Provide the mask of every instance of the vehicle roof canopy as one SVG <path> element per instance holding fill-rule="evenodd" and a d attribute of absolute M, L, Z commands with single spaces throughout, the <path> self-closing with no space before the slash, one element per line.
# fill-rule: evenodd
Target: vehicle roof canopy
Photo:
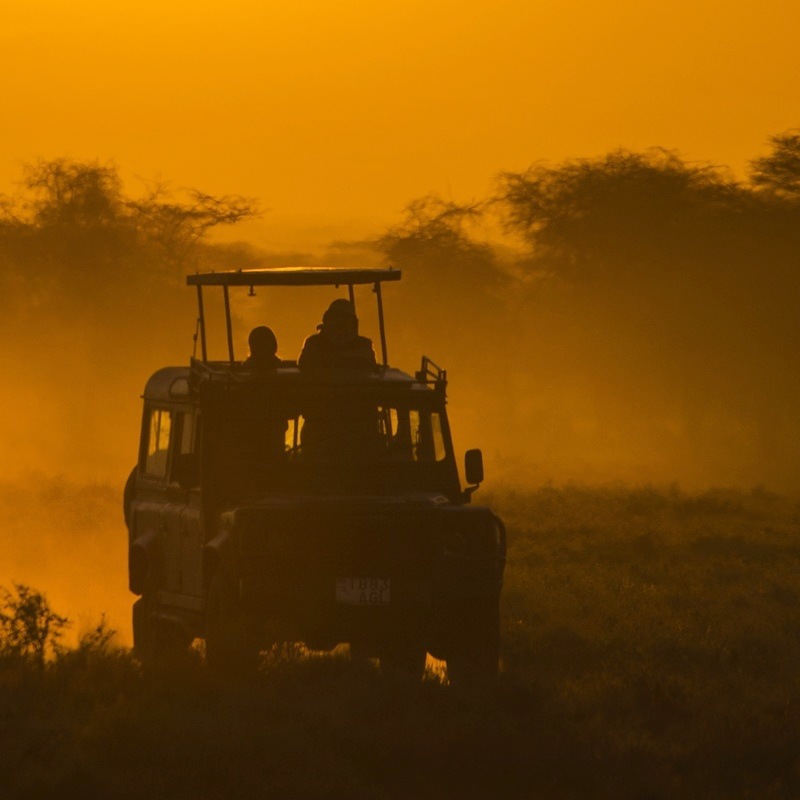
<path fill-rule="evenodd" d="M 229 291 L 230 287 L 250 287 L 251 291 L 256 286 L 348 286 L 350 301 L 354 303 L 354 285 L 372 285 L 376 296 L 382 360 L 384 366 L 388 366 L 381 283 L 388 281 L 398 281 L 401 277 L 401 271 L 393 268 L 371 269 L 359 269 L 320 267 L 287 267 L 289 268 L 252 269 L 199 273 L 187 276 L 187 284 L 196 287 L 198 303 L 198 321 L 202 358 L 203 362 L 208 362 L 206 339 L 206 324 L 203 299 L 203 288 L 221 287 L 224 301 L 229 362 L 235 363 Z"/>
<path fill-rule="evenodd" d="M 374 284 L 382 282 L 399 280 L 402 274 L 400 270 L 392 268 L 374 269 L 358 269 L 319 267 L 289 267 L 285 268 L 255 269 L 242 269 L 231 271 L 200 273 L 187 276 L 187 284 L 197 286 L 316 286 L 327 285 L 332 286 Z"/>

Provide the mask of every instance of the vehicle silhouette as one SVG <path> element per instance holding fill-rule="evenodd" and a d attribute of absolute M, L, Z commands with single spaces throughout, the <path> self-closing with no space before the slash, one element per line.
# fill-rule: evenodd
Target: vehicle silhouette
<path fill-rule="evenodd" d="M 401 278 L 398 270 L 291 269 L 196 274 L 186 280 L 198 290 L 200 355 L 187 366 L 161 368 L 146 383 L 138 463 L 125 488 L 125 516 L 129 533 L 129 587 L 138 597 L 133 606 L 134 649 L 145 664 L 185 650 L 195 638 L 205 638 L 207 663 L 223 673 L 255 669 L 259 652 L 278 642 L 303 642 L 312 649 L 329 649 L 348 642 L 353 655 L 378 659 L 386 674 L 422 677 L 427 653 L 446 661 L 452 682 L 492 681 L 498 670 L 500 594 L 505 563 L 505 528 L 491 509 L 470 505 L 471 495 L 484 477 L 480 450 L 466 452 L 466 489 L 460 483 L 446 409 L 446 373 L 426 357 L 413 376 L 387 365 L 381 284 Z M 271 369 L 250 369 L 234 357 L 229 291 L 232 287 L 320 285 L 347 286 L 353 303 L 355 285 L 371 285 L 377 298 L 382 363 L 366 368 L 303 368 L 284 360 Z M 211 286 L 223 289 L 229 359 L 220 362 L 207 359 L 203 291 Z"/>

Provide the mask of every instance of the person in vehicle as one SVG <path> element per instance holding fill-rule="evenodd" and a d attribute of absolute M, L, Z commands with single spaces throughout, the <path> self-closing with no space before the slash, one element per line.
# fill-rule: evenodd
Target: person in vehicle
<path fill-rule="evenodd" d="M 319 332 L 308 337 L 305 341 L 297 363 L 300 368 L 351 369 L 371 369 L 377 364 L 371 340 L 358 334 L 358 320 L 351 302 L 341 298 L 333 301 L 323 315 L 322 322 L 317 328 Z"/>
<path fill-rule="evenodd" d="M 282 361 L 276 355 L 278 346 L 276 337 L 272 329 L 266 326 L 257 326 L 250 332 L 248 340 L 250 355 L 243 363 L 243 367 L 251 369 L 276 369 Z"/>

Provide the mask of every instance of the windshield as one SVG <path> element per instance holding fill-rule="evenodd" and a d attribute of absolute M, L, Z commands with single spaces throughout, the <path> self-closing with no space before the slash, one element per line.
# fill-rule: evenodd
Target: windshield
<path fill-rule="evenodd" d="M 226 486 L 229 494 L 261 492 L 273 489 L 295 488 L 307 491 L 369 491 L 399 488 L 436 489 L 452 463 L 449 433 L 443 411 L 431 395 L 409 391 L 383 397 L 380 392 L 354 392 L 343 389 L 279 394 L 274 389 L 228 392 L 214 408 L 215 462 L 219 467 L 219 478 Z"/>

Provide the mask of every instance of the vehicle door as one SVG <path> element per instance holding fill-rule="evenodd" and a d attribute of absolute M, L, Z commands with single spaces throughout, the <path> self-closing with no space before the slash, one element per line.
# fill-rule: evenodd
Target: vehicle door
<path fill-rule="evenodd" d="M 179 590 L 182 594 L 201 598 L 203 593 L 202 564 L 203 542 L 202 538 L 199 469 L 199 413 L 196 408 L 186 407 L 177 411 L 175 423 L 175 450 L 170 477 L 170 488 L 180 508 L 176 507 L 177 517 L 175 521 L 180 563 Z"/>
<path fill-rule="evenodd" d="M 165 587 L 170 570 L 175 573 L 174 554 L 170 549 L 169 532 L 170 504 L 168 481 L 171 453 L 173 413 L 167 406 L 149 403 L 145 406 L 142 435 L 136 500 L 133 505 L 133 524 L 136 538 L 147 543 L 152 560 L 148 568 L 158 587 Z"/>
<path fill-rule="evenodd" d="M 186 526 L 185 515 L 187 510 L 189 490 L 183 477 L 184 466 L 181 459 L 181 452 L 183 448 L 183 424 L 187 413 L 185 407 L 173 406 L 169 411 L 169 433 L 166 480 L 163 505 L 161 511 L 162 522 L 161 535 L 162 571 L 160 589 L 175 594 L 182 593 L 184 567 L 183 559 L 184 541 Z"/>

